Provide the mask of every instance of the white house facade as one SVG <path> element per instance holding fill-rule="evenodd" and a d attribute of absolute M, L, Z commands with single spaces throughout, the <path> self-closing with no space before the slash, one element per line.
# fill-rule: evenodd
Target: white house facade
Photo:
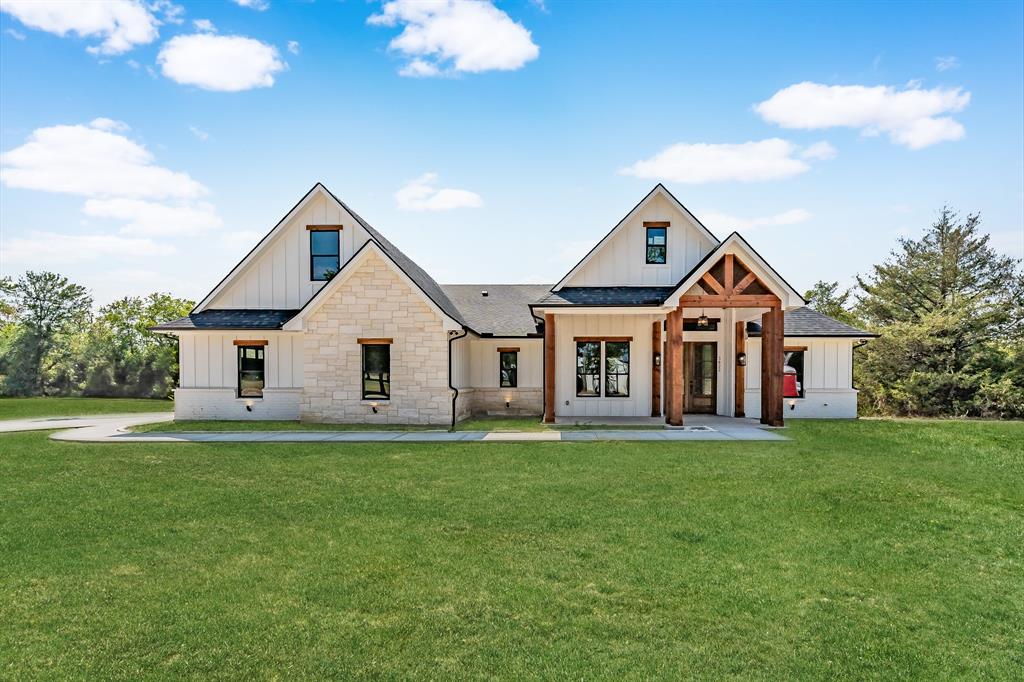
<path fill-rule="evenodd" d="M 180 383 L 174 394 L 177 419 L 278 419 L 341 423 L 452 424 L 471 415 L 535 415 L 548 421 L 616 417 L 654 417 L 679 426 L 689 413 L 758 417 L 766 424 L 781 425 L 785 417 L 855 418 L 857 393 L 852 383 L 853 349 L 873 336 L 808 309 L 799 294 L 736 232 L 720 241 L 659 184 L 555 285 L 441 285 L 330 192 L 318 183 L 186 317 L 153 328 L 179 337 Z"/>

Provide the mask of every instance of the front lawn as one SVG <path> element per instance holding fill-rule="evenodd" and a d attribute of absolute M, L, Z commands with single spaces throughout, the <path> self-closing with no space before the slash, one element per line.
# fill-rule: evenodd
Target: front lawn
<path fill-rule="evenodd" d="M 1024 656 L 1024 424 L 967 422 L 792 422 L 788 442 L 679 442 L 378 444 L 296 443 L 87 444 L 54 442 L 39 433 L 0 435 L 0 678 L 483 678 L 756 678 L 760 679 L 971 678 L 1021 679 Z"/>
<path fill-rule="evenodd" d="M 166 399 L 98 398 L 80 398 L 30 397 L 28 398 L 0 398 L 0 420 L 114 414 L 150 412 L 166 412 L 173 411 L 173 401 Z"/>

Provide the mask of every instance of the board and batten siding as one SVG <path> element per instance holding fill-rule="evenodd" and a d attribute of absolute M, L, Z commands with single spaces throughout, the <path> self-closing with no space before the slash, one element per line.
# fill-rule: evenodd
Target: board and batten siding
<path fill-rule="evenodd" d="M 853 387 L 852 371 L 853 347 L 857 340 L 852 338 L 802 337 L 785 337 L 784 346 L 807 346 L 804 358 L 804 398 L 793 400 L 787 399 L 784 408 L 784 417 L 832 418 L 855 418 L 857 414 L 857 392 Z M 747 340 L 746 353 L 745 412 L 748 417 L 757 417 L 760 412 L 760 393 L 761 341 L 758 337 Z"/>
<path fill-rule="evenodd" d="M 265 388 L 301 388 L 303 384 L 303 338 L 301 333 L 263 332 L 205 332 L 183 333 L 179 336 L 180 388 L 225 388 L 236 389 L 238 380 L 238 347 L 233 344 L 235 340 L 265 339 L 269 342 L 265 349 Z"/>
<path fill-rule="evenodd" d="M 651 412 L 652 324 L 658 317 L 654 315 L 588 315 L 567 314 L 555 316 L 555 415 L 583 418 L 605 416 L 636 416 L 649 417 Z M 591 397 L 576 397 L 576 343 L 573 337 L 595 337 L 599 336 L 612 337 L 631 336 L 630 351 L 630 396 L 621 398 Z"/>
<path fill-rule="evenodd" d="M 660 194 L 646 204 L 594 253 L 588 262 L 567 281 L 563 286 L 669 286 L 677 283 L 716 245 L 693 224 L 692 220 Z M 663 265 L 646 265 L 646 238 L 645 221 L 668 221 L 670 225 L 667 234 L 667 263 Z"/>
<path fill-rule="evenodd" d="M 295 216 L 267 247 L 263 253 L 243 270 L 232 284 L 213 299 L 207 307 L 217 309 L 299 309 L 326 283 L 310 279 L 310 240 L 306 225 L 343 225 L 339 234 L 340 246 L 340 265 L 344 265 L 369 238 L 368 234 L 347 211 L 325 197 L 317 196 Z"/>

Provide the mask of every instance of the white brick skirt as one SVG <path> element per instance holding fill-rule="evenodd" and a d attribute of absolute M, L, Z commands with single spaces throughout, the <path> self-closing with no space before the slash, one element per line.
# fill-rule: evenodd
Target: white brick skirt
<path fill-rule="evenodd" d="M 299 416 L 299 401 L 302 389 L 298 388 L 270 388 L 264 389 L 262 398 L 238 398 L 234 388 L 179 388 L 174 391 L 176 420 L 204 419 L 213 420 L 297 420 Z"/>

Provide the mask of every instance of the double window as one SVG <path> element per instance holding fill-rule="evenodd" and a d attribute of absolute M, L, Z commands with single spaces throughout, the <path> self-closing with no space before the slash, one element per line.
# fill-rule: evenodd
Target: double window
<path fill-rule="evenodd" d="M 602 340 L 577 340 L 576 346 L 577 354 L 577 372 L 576 381 L 578 397 L 629 397 L 630 344 L 628 339 Z"/>
<path fill-rule="evenodd" d="M 265 347 L 261 345 L 238 345 L 238 398 L 262 398 L 265 379 Z"/>
<path fill-rule="evenodd" d="M 362 399 L 367 400 L 388 400 L 390 396 L 390 344 L 362 344 Z"/>
<path fill-rule="evenodd" d="M 645 223 L 646 237 L 646 264 L 657 264 L 662 265 L 667 263 L 667 235 L 668 223 L 662 223 Z"/>
<path fill-rule="evenodd" d="M 328 281 L 340 270 L 340 233 L 338 229 L 311 229 L 309 233 L 310 237 L 310 265 L 311 281 Z"/>
<path fill-rule="evenodd" d="M 499 386 L 503 388 L 513 388 L 517 387 L 518 359 L 518 349 L 499 349 Z"/>

